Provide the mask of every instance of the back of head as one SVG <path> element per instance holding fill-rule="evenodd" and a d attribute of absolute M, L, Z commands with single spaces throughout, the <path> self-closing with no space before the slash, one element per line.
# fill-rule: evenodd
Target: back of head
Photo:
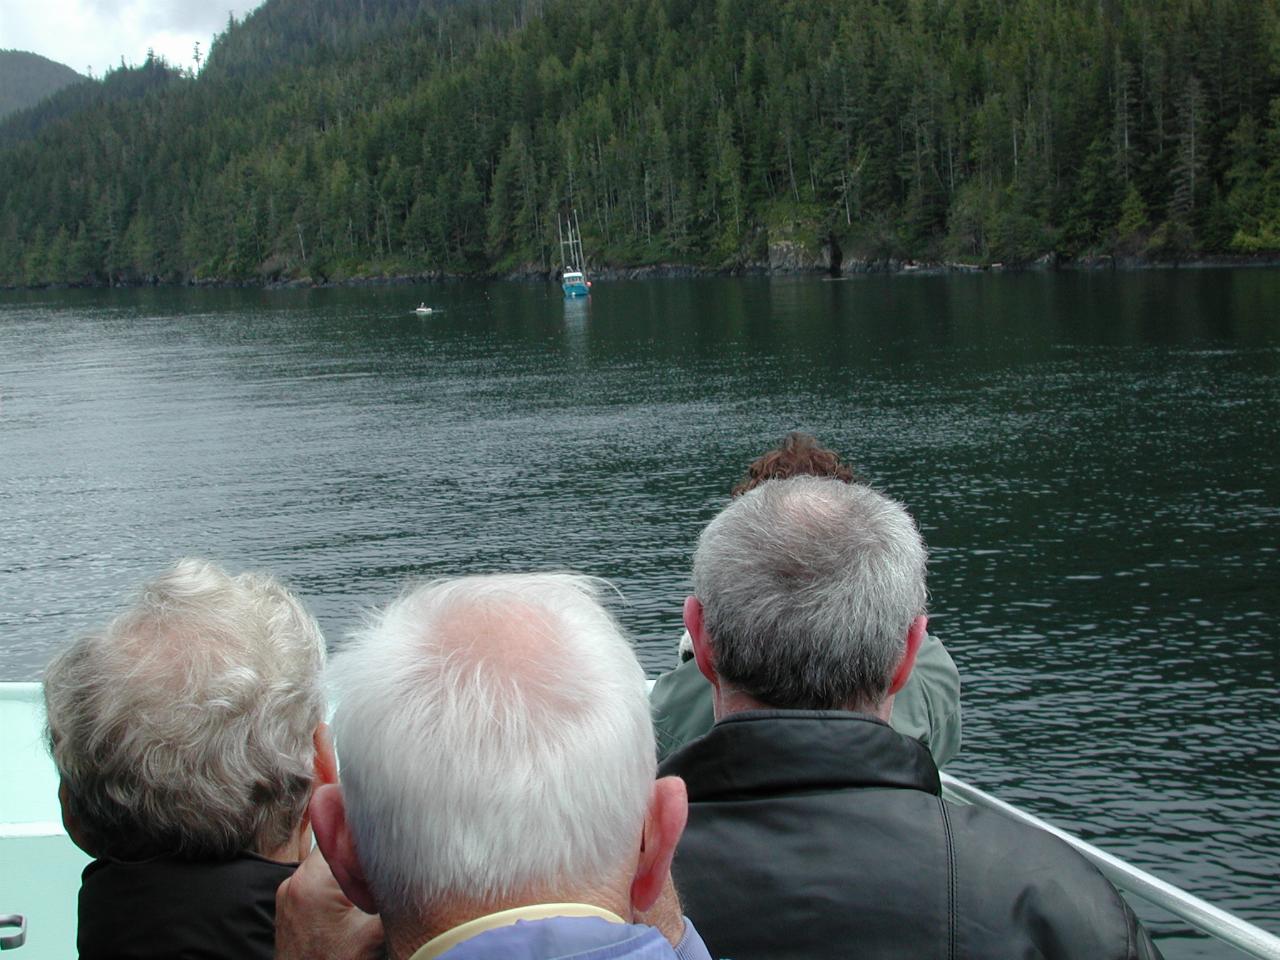
<path fill-rule="evenodd" d="M 290 593 L 271 577 L 245 574 L 233 578 L 207 561 L 186 560 L 141 587 L 133 605 L 101 631 L 80 638 L 51 662 L 43 678 L 51 749 L 66 791 L 67 806 L 92 854 L 130 860 L 169 854 L 189 859 L 221 859 L 246 851 L 269 853 L 284 845 L 301 822 L 310 793 L 314 754 L 313 733 L 323 718 L 323 641 L 318 626 Z"/>
<path fill-rule="evenodd" d="M 802 476 L 828 477 L 848 483 L 856 482 L 857 478 L 852 468 L 843 462 L 838 453 L 820 445 L 814 436 L 798 431 L 787 434 L 779 445 L 756 458 L 748 467 L 747 475 L 732 488 L 730 496 L 737 497 L 770 480 L 785 479 Z"/>
<path fill-rule="evenodd" d="M 703 605 L 704 619 L 721 681 L 765 704 L 782 709 L 874 709 L 885 697 L 894 669 L 904 653 L 906 636 L 913 619 L 924 612 L 926 551 L 913 520 L 902 505 L 861 484 L 809 477 L 769 481 L 732 502 L 701 534 L 694 560 L 694 591 Z"/>
<path fill-rule="evenodd" d="M 567 892 L 610 882 L 636 851 L 655 775 L 654 746 L 642 671 L 620 628 L 597 601 L 599 582 L 570 574 L 484 575 L 429 583 L 402 596 L 354 639 L 332 665 L 339 700 L 334 720 L 347 814 L 366 879 L 385 919 L 419 922 L 447 906 L 492 904 L 527 895 L 563 900 Z"/>

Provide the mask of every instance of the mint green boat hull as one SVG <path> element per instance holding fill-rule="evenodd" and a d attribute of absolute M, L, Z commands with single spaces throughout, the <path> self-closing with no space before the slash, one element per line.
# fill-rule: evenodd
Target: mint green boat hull
<path fill-rule="evenodd" d="M 71 843 L 61 825 L 57 794 L 57 776 L 44 744 L 44 716 L 41 689 L 39 683 L 0 683 L 0 915 L 19 914 L 27 919 L 27 937 L 24 946 L 3 954 L 16 960 L 67 960 L 76 956 L 77 901 L 81 872 L 90 859 Z"/>

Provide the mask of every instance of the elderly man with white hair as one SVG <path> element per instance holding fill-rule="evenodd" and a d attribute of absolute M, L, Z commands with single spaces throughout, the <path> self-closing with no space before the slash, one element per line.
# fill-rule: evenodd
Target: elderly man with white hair
<path fill-rule="evenodd" d="M 717 950 L 738 960 L 811 960 L 967 957 L 974 960 L 1020 957 L 1131 960 L 1160 956 L 1131 909 L 1101 874 L 1063 841 L 994 812 L 943 801 L 937 768 L 924 745 L 888 726 L 894 698 L 908 678 L 926 629 L 925 548 L 914 522 L 902 505 L 861 484 L 809 477 L 770 481 L 736 500 L 704 529 L 693 560 L 694 595 L 685 601 L 685 619 L 699 667 L 712 685 L 716 723 L 709 732 L 664 760 L 660 772 L 681 776 L 688 785 L 690 820 L 674 865 L 686 906 Z"/>
<path fill-rule="evenodd" d="M 338 699 L 333 725 L 342 762 L 341 784 L 320 787 L 311 806 L 317 841 L 347 897 L 364 911 L 381 913 L 391 960 L 566 957 L 709 960 L 705 948 L 676 903 L 668 869 L 687 814 L 683 784 L 676 778 L 655 779 L 655 754 L 643 673 L 621 629 L 598 601 L 598 582 L 571 574 L 484 575 L 433 582 L 408 592 L 382 613 L 333 663 Z M 323 915 L 313 922 L 306 887 L 282 889 L 279 957 L 336 956 Z"/>
<path fill-rule="evenodd" d="M 185 560 L 142 586 L 133 605 L 99 631 L 83 636 L 54 658 L 45 672 L 44 686 L 51 751 L 60 776 L 63 818 L 71 838 L 95 859 L 85 870 L 79 899 L 78 949 L 81 960 L 127 957 L 269 958 L 273 955 L 275 893 L 311 847 L 307 808 L 314 787 L 337 776 L 325 726 L 321 674 L 326 653 L 320 630 L 295 597 L 271 577 L 246 574 L 233 577 L 207 561 Z"/>

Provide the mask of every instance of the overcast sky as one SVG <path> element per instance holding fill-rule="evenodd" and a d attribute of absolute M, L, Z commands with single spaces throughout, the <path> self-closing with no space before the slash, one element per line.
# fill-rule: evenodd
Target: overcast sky
<path fill-rule="evenodd" d="M 122 57 L 130 64 L 141 64 L 149 48 L 176 66 L 191 66 L 194 43 L 199 40 L 202 53 L 207 52 L 212 36 L 224 28 L 230 11 L 238 18 L 261 4 L 262 0 L 75 0 L 0 0 L 0 48 L 33 52 L 66 65 L 84 75 L 91 65 L 94 76 L 100 76 L 108 69 L 119 65 Z"/>

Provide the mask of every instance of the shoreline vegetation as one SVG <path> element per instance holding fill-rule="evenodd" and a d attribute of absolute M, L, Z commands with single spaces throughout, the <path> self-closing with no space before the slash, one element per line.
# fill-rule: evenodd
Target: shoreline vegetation
<path fill-rule="evenodd" d="M 788 260 L 715 268 L 675 263 L 635 266 L 599 266 L 590 271 L 593 279 L 606 282 L 714 277 L 763 277 L 806 276 L 834 280 L 844 280 L 868 275 L 927 276 L 990 274 L 997 273 L 1199 270 L 1203 269 L 1280 268 L 1280 252 L 1251 254 L 1190 254 L 1176 261 L 1105 255 L 1098 255 L 1069 260 L 1050 252 L 1031 261 L 1012 263 L 971 263 L 951 261 L 939 262 L 890 259 L 878 260 L 850 259 L 833 268 L 820 262 Z M 31 285 L 0 284 L 0 291 L 16 291 L 82 289 L 137 289 L 145 287 L 273 290 L 437 284 L 485 280 L 517 283 L 558 282 L 559 270 L 547 271 L 531 265 L 525 269 L 483 273 L 458 273 L 436 270 L 405 273 L 357 273 L 339 277 L 242 280 L 225 278 L 165 280 L 156 277 L 119 279 L 114 282 L 54 282 Z"/>
<path fill-rule="evenodd" d="M 155 57 L 70 86 L 37 105 L 0 120 L 0 286 L 327 283 L 373 277 L 502 277 L 552 274 L 560 259 L 557 226 L 573 210 L 595 275 L 611 270 L 681 273 L 935 271 L 981 265 L 1170 265 L 1280 256 L 1280 0 L 491 0 L 268 0 L 241 21 L 231 18 L 202 61 L 180 68 Z"/>

